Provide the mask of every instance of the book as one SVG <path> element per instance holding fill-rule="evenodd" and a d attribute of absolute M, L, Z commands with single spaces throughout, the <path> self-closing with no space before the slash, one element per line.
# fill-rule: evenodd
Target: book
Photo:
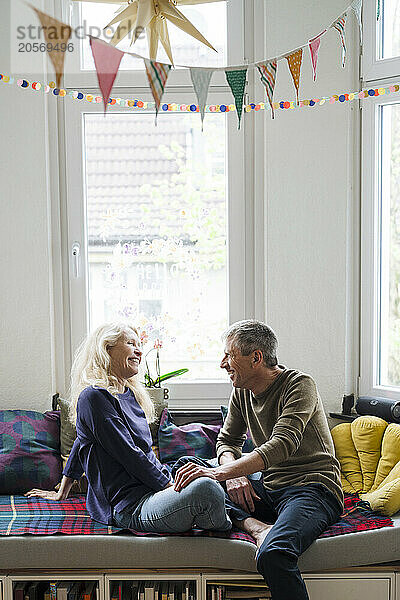
<path fill-rule="evenodd" d="M 168 600 L 168 583 L 164 581 L 165 582 L 160 582 L 161 592 L 161 600 Z"/>
<path fill-rule="evenodd" d="M 47 586 L 47 582 L 45 581 L 36 581 L 30 583 L 27 591 L 29 600 L 42 600 L 43 595 L 45 590 Z"/>
<path fill-rule="evenodd" d="M 81 600 L 94 600 L 94 590 L 96 583 L 96 581 L 92 580 L 93 581 L 88 581 L 84 583 L 82 591 Z M 59 600 L 58 598 L 57 596 L 57 600 Z"/>
<path fill-rule="evenodd" d="M 17 582 L 14 586 L 13 594 L 14 600 L 24 600 L 25 594 L 25 589 L 27 586 L 27 582 L 25 581 L 23 582 Z"/>
<path fill-rule="evenodd" d="M 131 584 L 130 594 L 131 600 L 138 600 L 138 592 L 139 582 L 137 581 L 132 581 Z"/>
<path fill-rule="evenodd" d="M 110 596 L 111 600 L 122 600 L 123 588 L 122 581 L 117 581 L 119 582 L 113 582 Z"/>
<path fill-rule="evenodd" d="M 67 600 L 79 600 L 79 597 L 82 586 L 82 582 L 78 581 L 76 581 L 72 583 L 67 592 Z"/>
<path fill-rule="evenodd" d="M 154 600 L 154 583 L 151 581 L 146 581 L 144 584 L 144 600 Z"/>
<path fill-rule="evenodd" d="M 50 600 L 56 600 L 56 590 L 57 586 L 56 582 L 50 582 L 49 585 L 49 590 Z"/>
<path fill-rule="evenodd" d="M 139 581 L 138 596 L 138 600 L 144 600 L 144 583 L 142 580 L 140 583 Z"/>
<path fill-rule="evenodd" d="M 226 590 L 226 598 L 232 599 L 235 598 L 258 598 L 263 597 L 269 591 L 267 587 L 263 590 L 249 589 L 238 589 Z"/>
<path fill-rule="evenodd" d="M 154 600 L 161 600 L 160 585 L 160 581 L 155 581 L 154 584 Z"/>
<path fill-rule="evenodd" d="M 61 581 L 57 583 L 56 592 L 56 600 L 67 600 L 67 597 L 68 591 L 71 586 L 71 582 Z"/>
<path fill-rule="evenodd" d="M 264 581 L 250 580 L 236 580 L 234 581 L 210 581 L 206 583 L 209 585 L 221 585 L 225 587 L 247 587 L 264 588 L 268 588 Z"/>

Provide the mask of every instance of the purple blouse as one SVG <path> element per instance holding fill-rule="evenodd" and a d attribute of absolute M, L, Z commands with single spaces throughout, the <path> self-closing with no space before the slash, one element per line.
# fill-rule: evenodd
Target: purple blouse
<path fill-rule="evenodd" d="M 169 471 L 156 457 L 151 447 L 152 441 L 150 430 L 143 411 L 137 402 L 133 393 L 130 389 L 116 398 L 103 388 L 88 387 L 80 393 L 77 406 L 76 438 L 63 473 L 67 477 L 78 480 L 85 471 L 88 482 L 86 503 L 88 511 L 93 519 L 105 524 L 112 524 L 112 511 L 114 507 L 118 512 L 134 506 L 144 495 L 164 489 L 171 480 Z"/>

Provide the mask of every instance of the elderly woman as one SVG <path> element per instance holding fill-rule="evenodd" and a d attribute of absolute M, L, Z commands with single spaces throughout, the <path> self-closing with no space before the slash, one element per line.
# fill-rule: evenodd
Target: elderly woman
<path fill-rule="evenodd" d="M 125 323 L 111 323 L 99 327 L 83 342 L 77 352 L 71 372 L 71 409 L 76 422 L 77 436 L 64 471 L 58 492 L 33 489 L 25 495 L 57 500 L 66 499 L 74 480 L 79 479 L 84 471 L 88 480 L 87 509 L 93 519 L 102 523 L 149 533 L 182 532 L 190 529 L 194 526 L 204 529 L 229 530 L 232 524 L 226 512 L 224 490 L 218 482 L 205 477 L 196 480 L 179 492 L 174 489 L 169 470 L 159 462 L 151 447 L 151 436 L 148 422 L 153 418 L 153 406 L 145 388 L 138 382 L 138 373 L 142 355 L 141 342 L 136 328 Z"/>

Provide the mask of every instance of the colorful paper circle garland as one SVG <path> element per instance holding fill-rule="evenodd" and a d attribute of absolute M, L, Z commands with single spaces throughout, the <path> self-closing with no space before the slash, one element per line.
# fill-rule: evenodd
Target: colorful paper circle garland
<path fill-rule="evenodd" d="M 304 107 L 323 106 L 328 100 L 331 105 L 337 102 L 342 103 L 359 99 L 364 99 L 381 95 L 400 92 L 400 84 L 395 83 L 387 87 L 371 88 L 355 92 L 336 94 L 334 96 L 300 100 L 298 106 L 295 100 L 274 102 L 273 109 L 296 109 Z M 102 97 L 97 95 L 90 94 L 86 94 L 77 90 L 69 91 L 57 88 L 55 83 L 51 82 L 47 85 L 37 81 L 31 83 L 26 79 L 19 79 L 15 82 L 22 88 L 31 88 L 36 91 L 41 91 L 44 93 L 51 93 L 55 96 L 64 97 L 69 96 L 75 100 L 98 103 L 102 103 Z M 122 107 L 148 109 L 154 108 L 154 102 L 149 102 L 133 99 L 109 98 L 109 105 L 118 105 Z M 195 104 L 163 103 L 160 108 L 163 112 L 199 112 L 199 106 Z M 236 108 L 234 104 L 230 104 L 212 105 L 206 105 L 206 112 L 217 113 L 235 112 Z M 256 103 L 252 102 L 244 106 L 245 112 L 265 110 L 270 107 L 263 102 Z M 0 81 L 4 83 L 13 84 L 15 81 L 13 77 L 0 73 Z"/>

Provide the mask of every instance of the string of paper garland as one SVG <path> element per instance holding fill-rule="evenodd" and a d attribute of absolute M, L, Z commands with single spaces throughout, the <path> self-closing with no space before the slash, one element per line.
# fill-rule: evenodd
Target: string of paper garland
<path fill-rule="evenodd" d="M 395 83 L 387 87 L 369 88 L 359 91 L 336 94 L 331 96 L 300 100 L 297 106 L 297 100 L 284 100 L 273 103 L 273 109 L 296 109 L 306 107 L 310 108 L 326 104 L 343 103 L 355 100 L 369 98 L 392 93 L 400 92 L 400 83 Z M 0 82 L 10 84 L 15 84 L 24 89 L 31 88 L 31 89 L 63 98 L 68 96 L 75 100 L 93 103 L 101 103 L 103 100 L 102 96 L 86 93 L 76 90 L 68 91 L 64 89 L 57 88 L 55 82 L 44 84 L 38 81 L 30 82 L 26 79 L 15 80 L 12 76 L 0 73 Z M 114 98 L 109 97 L 109 104 L 128 108 L 155 110 L 155 103 L 142 100 Z M 165 103 L 160 105 L 160 109 L 164 112 L 199 112 L 199 106 L 195 104 Z M 237 109 L 234 104 L 206 105 L 206 112 L 215 113 L 224 113 L 233 112 Z M 244 106 L 244 111 L 248 113 L 254 111 L 267 110 L 270 106 L 263 102 L 252 102 Z"/>

